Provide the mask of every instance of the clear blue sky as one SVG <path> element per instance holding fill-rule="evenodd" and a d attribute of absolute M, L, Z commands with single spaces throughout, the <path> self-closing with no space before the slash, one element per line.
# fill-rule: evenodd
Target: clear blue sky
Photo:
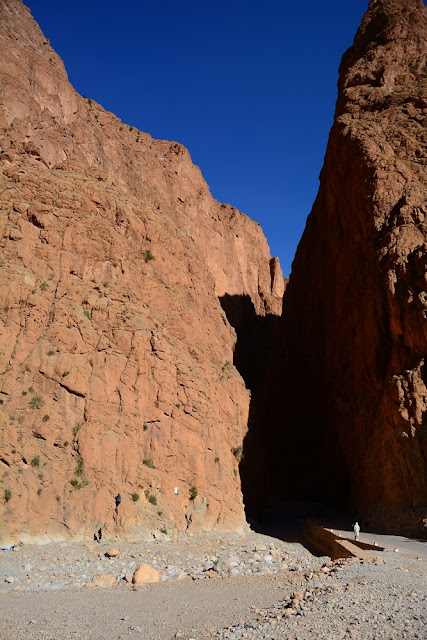
<path fill-rule="evenodd" d="M 369 0 L 341 0 L 290 2 L 283 0 L 128 0 L 121 2 L 106 0 L 25 0 L 54 48 L 64 61 L 71 82 L 77 91 L 93 99 L 128 123 L 159 138 L 179 141 L 189 149 L 193 160 L 201 169 L 214 197 L 235 206 L 261 224 L 274 255 L 279 255 L 285 274 L 289 275 L 292 259 L 316 194 L 336 97 L 337 72 L 341 56 L 351 43 Z"/>

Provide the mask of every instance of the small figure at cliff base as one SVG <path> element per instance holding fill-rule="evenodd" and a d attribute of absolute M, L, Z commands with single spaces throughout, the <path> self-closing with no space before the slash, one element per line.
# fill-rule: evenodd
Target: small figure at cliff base
<path fill-rule="evenodd" d="M 118 508 L 121 503 L 121 497 L 119 492 L 115 497 L 116 510 L 116 514 L 118 512 Z"/>
<path fill-rule="evenodd" d="M 102 528 L 100 527 L 97 533 L 95 533 L 93 537 L 95 541 L 97 541 L 99 543 L 101 542 L 102 536 Z"/>
<path fill-rule="evenodd" d="M 353 527 L 354 533 L 354 537 L 357 542 L 359 539 L 360 531 L 360 527 L 357 521 L 356 521 Z"/>

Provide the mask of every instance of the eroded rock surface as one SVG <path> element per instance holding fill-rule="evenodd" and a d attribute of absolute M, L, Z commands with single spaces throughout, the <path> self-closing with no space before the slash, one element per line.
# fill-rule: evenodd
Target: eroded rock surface
<path fill-rule="evenodd" d="M 342 498 L 367 525 L 380 526 L 389 531 L 427 536 L 427 369 L 427 305 L 426 138 L 427 108 L 426 91 L 427 27 L 426 8 L 420 0 L 372 0 L 351 48 L 345 54 L 340 67 L 339 92 L 334 124 L 330 136 L 318 194 L 295 258 L 284 301 L 282 369 L 286 368 L 286 385 L 280 385 L 278 401 L 288 414 L 289 428 L 282 425 L 280 485 L 311 497 Z"/>
<path fill-rule="evenodd" d="M 78 95 L 69 84 L 63 65 L 20 0 L 4 0 L 0 5 L 0 99 L 1 317 L 1 444 L 2 542 L 91 534 L 102 525 L 106 535 L 161 535 L 166 523 L 169 531 L 244 527 L 245 523 L 235 449 L 241 446 L 247 428 L 250 393 L 232 362 L 236 335 L 221 306 L 219 297 L 247 298 L 255 315 L 280 314 L 284 282 L 278 262 L 271 259 L 268 245 L 259 225 L 229 205 L 215 202 L 198 168 L 192 164 L 188 151 L 179 143 L 156 140 L 121 121 L 99 105 Z M 116 510 L 114 496 L 120 490 L 122 501 Z"/>

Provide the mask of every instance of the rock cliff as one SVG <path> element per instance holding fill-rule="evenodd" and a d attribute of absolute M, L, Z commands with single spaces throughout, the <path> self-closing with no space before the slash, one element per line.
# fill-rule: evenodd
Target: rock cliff
<path fill-rule="evenodd" d="M 242 492 L 248 513 L 275 497 L 340 502 L 367 526 L 425 537 L 427 520 L 427 341 L 426 100 L 427 16 L 422 0 L 371 0 L 351 48 L 344 55 L 340 69 L 337 104 L 317 197 L 295 257 L 281 316 L 284 283 L 278 259 L 272 259 L 260 226 L 229 205 L 216 202 L 186 149 L 179 143 L 155 140 L 73 91 L 61 62 L 20 0 L 2 0 L 0 7 L 0 222 L 1 226 L 0 307 L 1 311 L 0 466 L 2 509 L 1 542 L 84 536 L 103 526 L 108 536 L 158 536 L 186 529 L 238 529 L 245 526 Z M 120 491 L 123 500 L 116 511 L 114 497 Z"/>
<path fill-rule="evenodd" d="M 233 363 L 237 335 L 226 316 L 225 299 L 236 309 L 244 300 L 254 317 L 277 316 L 282 311 L 283 277 L 277 259 L 271 259 L 267 242 L 258 224 L 231 206 L 216 202 L 186 149 L 178 143 L 157 140 L 124 123 L 96 103 L 77 94 L 70 85 L 62 63 L 20 0 L 2 0 L 0 7 L 0 208 L 1 244 L 0 291 L 1 324 L 0 461 L 2 516 L 1 542 L 87 535 L 103 525 L 107 535 L 162 535 L 184 529 L 212 528 L 235 529 L 245 526 L 238 461 L 248 422 L 250 392 Z M 123 499 L 116 512 L 114 496 L 119 491 Z"/>
<path fill-rule="evenodd" d="M 426 8 L 420 0 L 372 0 L 351 47 L 343 57 L 339 74 L 338 99 L 317 197 L 298 248 L 284 300 L 282 328 L 283 346 L 278 371 L 282 381 L 276 400 L 288 417 L 275 428 L 283 434 L 275 439 L 275 449 L 281 452 L 280 471 L 276 478 L 285 494 L 341 500 L 369 525 L 392 531 L 426 536 L 427 514 L 427 273 L 426 142 L 427 102 L 426 97 L 427 25 Z"/>

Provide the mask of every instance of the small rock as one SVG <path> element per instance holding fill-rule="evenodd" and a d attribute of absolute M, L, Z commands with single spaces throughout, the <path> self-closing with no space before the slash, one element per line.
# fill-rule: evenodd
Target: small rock
<path fill-rule="evenodd" d="M 228 571 L 234 566 L 235 566 L 233 563 L 233 559 L 228 557 L 220 557 L 215 564 L 215 570 L 221 572 Z"/>
<path fill-rule="evenodd" d="M 102 574 L 95 577 L 92 582 L 86 583 L 85 587 L 89 588 L 102 587 L 100 588 L 107 587 L 117 586 L 117 581 L 114 576 L 106 574 Z"/>
<path fill-rule="evenodd" d="M 13 576 L 9 576 L 5 578 L 5 582 L 11 584 L 13 584 L 15 580 Z"/>
<path fill-rule="evenodd" d="M 120 550 L 116 548 L 112 547 L 114 548 L 111 548 L 105 552 L 105 556 L 108 558 L 112 558 L 116 557 L 120 555 Z"/>
<path fill-rule="evenodd" d="M 140 563 L 135 570 L 132 577 L 132 583 L 137 586 L 141 584 L 148 583 L 155 583 L 160 581 L 160 575 L 159 571 L 150 565 L 146 563 Z"/>

